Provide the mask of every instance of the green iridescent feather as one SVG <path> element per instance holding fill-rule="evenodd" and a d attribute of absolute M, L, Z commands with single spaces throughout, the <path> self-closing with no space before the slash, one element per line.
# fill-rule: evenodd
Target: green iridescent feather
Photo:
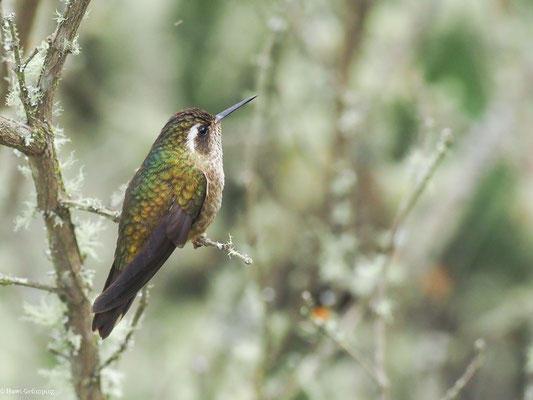
<path fill-rule="evenodd" d="M 205 196 L 207 183 L 204 174 L 199 170 L 195 168 L 192 161 L 187 153 L 178 149 L 170 149 L 156 142 L 140 169 L 136 173 L 129 185 L 125 195 L 123 210 L 119 225 L 119 233 L 115 255 L 115 268 L 120 269 L 129 263 L 146 243 L 152 232 L 163 216 L 167 214 L 172 203 L 176 201 L 183 210 L 194 219 L 199 215 Z"/>

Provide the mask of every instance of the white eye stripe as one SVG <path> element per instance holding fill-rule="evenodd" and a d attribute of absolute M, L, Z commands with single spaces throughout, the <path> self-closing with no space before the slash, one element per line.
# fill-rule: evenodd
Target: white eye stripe
<path fill-rule="evenodd" d="M 187 145 L 191 152 L 195 152 L 195 140 L 198 134 L 198 129 L 201 124 L 198 123 L 191 127 L 187 136 Z"/>

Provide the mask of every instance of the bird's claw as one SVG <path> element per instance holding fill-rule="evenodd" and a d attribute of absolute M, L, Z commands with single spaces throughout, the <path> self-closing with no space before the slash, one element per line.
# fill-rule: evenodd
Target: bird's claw
<path fill-rule="evenodd" d="M 193 241 L 192 242 L 194 249 L 196 249 L 203 246 L 205 245 L 200 241 L 203 239 L 205 239 L 206 236 L 205 233 Z"/>

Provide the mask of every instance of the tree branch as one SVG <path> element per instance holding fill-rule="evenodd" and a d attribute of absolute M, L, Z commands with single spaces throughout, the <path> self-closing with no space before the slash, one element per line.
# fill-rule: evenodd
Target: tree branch
<path fill-rule="evenodd" d="M 13 148 L 23 153 L 28 156 L 39 156 L 43 154 L 46 147 L 46 143 L 39 135 L 34 133 L 32 129 L 27 125 L 12 120 L 4 117 L 0 116 L 0 144 L 6 146 Z"/>
<path fill-rule="evenodd" d="M 68 54 L 72 51 L 72 47 L 75 40 L 79 26 L 87 10 L 90 0 L 70 0 L 67 4 L 64 12 L 51 39 L 49 47 L 38 83 L 42 96 L 41 102 L 38 108 L 38 115 L 43 121 L 51 119 L 53 103 L 56 87 L 61 75 L 62 69 Z"/>
<path fill-rule="evenodd" d="M 228 242 L 224 243 L 217 242 L 212 240 L 208 238 L 206 234 L 204 234 L 198 238 L 195 243 L 195 247 L 198 245 L 202 246 L 211 247 L 215 247 L 220 250 L 224 250 L 229 258 L 236 257 L 240 259 L 247 265 L 253 264 L 253 259 L 247 255 L 239 252 L 235 248 L 233 243 L 231 234 L 227 235 L 229 236 Z"/>
<path fill-rule="evenodd" d="M 470 381 L 482 365 L 484 353 L 486 348 L 486 344 L 484 340 L 480 338 L 475 341 L 474 346 L 476 353 L 464 372 L 457 380 L 454 384 L 446 393 L 440 400 L 451 400 L 455 399 L 466 386 Z"/>
<path fill-rule="evenodd" d="M 109 219 L 114 222 L 118 223 L 120 218 L 120 212 L 115 210 L 108 209 L 101 205 L 99 201 L 94 199 L 81 199 L 77 200 L 67 199 L 61 199 L 62 204 L 68 207 L 74 208 L 78 210 L 90 212 Z"/>
<path fill-rule="evenodd" d="M 10 38 L 9 45 L 14 57 L 15 63 L 13 70 L 17 78 L 19 89 L 19 96 L 24 108 L 28 125 L 33 123 L 34 111 L 30 101 L 29 94 L 25 79 L 25 68 L 27 64 L 23 64 L 21 57 L 21 52 L 19 36 L 14 23 L 14 14 L 8 14 L 4 20 L 4 27 L 11 37 Z"/>
<path fill-rule="evenodd" d="M 4 48 L 4 33 L 2 28 L 0 30 L 2 37 L 2 46 L 0 46 L 0 108 L 4 107 L 7 95 L 9 91 L 9 81 L 8 61 L 6 55 L 6 51 Z M 0 0 L 0 21 L 4 21 L 2 2 L 2 0 Z"/>
<path fill-rule="evenodd" d="M 29 287 L 37 289 L 54 293 L 58 293 L 58 288 L 54 286 L 33 281 L 25 278 L 13 277 L 8 276 L 0 272 L 0 286 L 4 286 L 15 285 Z"/>

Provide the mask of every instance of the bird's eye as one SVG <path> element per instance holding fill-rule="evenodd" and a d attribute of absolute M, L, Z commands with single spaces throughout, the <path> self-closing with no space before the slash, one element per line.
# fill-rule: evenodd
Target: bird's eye
<path fill-rule="evenodd" d="M 208 132 L 208 130 L 207 126 L 203 125 L 198 128 L 198 135 L 202 137 L 206 136 Z"/>

